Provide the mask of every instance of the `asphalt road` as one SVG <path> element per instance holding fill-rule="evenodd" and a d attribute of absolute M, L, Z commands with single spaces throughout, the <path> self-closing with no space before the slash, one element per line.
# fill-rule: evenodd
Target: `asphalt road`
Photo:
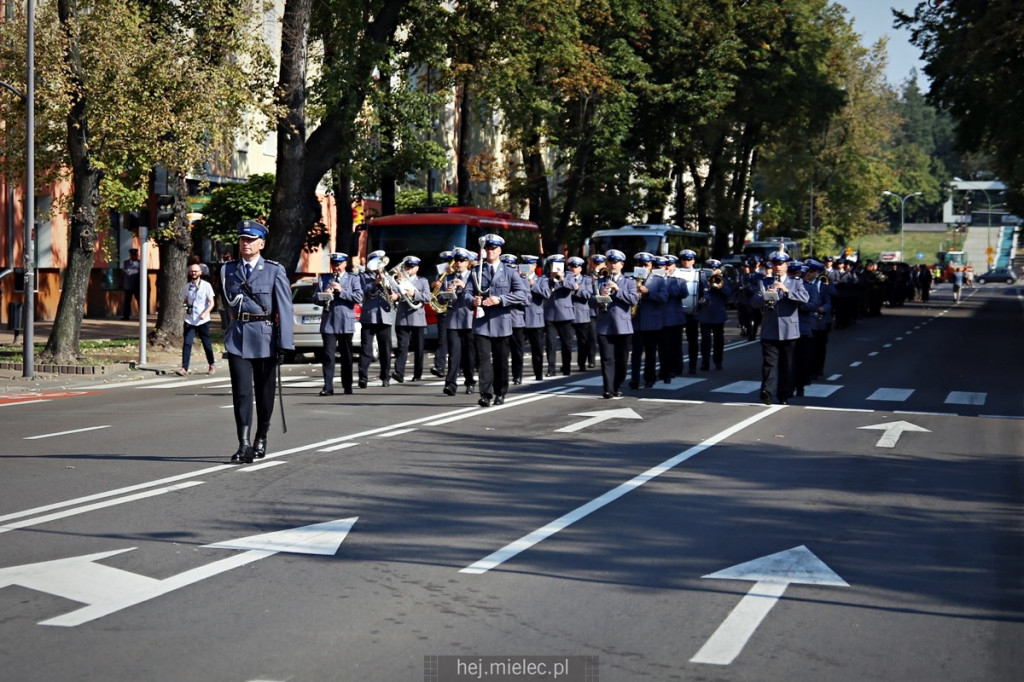
<path fill-rule="evenodd" d="M 890 310 L 833 334 L 825 379 L 786 406 L 757 403 L 761 353 L 756 342 L 730 345 L 724 368 L 606 402 L 596 371 L 517 386 L 502 408 L 479 409 L 473 396 L 444 397 L 439 382 L 404 383 L 320 399 L 319 368 L 287 366 L 284 435 L 277 415 L 263 464 L 227 465 L 234 444 L 227 376 L 176 378 L 7 397 L 0 404 L 0 669 L 4 680 L 360 680 L 551 679 L 446 674 L 457 662 L 549 656 L 570 662 L 567 679 L 582 679 L 583 657 L 596 657 L 600 680 L 1018 680 L 1024 659 L 1024 608 L 1022 515 L 1024 416 L 1019 341 L 1024 335 L 1024 288 L 998 285 L 973 290 L 955 307 L 945 286 L 926 304 Z"/>

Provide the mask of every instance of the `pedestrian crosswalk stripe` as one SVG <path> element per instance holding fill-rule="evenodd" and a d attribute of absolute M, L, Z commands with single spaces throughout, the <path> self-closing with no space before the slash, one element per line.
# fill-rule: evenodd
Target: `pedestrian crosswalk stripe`
<path fill-rule="evenodd" d="M 741 394 L 753 393 L 760 390 L 761 382 L 751 381 L 738 381 L 712 390 L 712 392 L 724 393 Z"/>
<path fill-rule="evenodd" d="M 913 393 L 915 389 L 891 388 L 879 388 L 866 399 L 868 400 L 902 402 L 907 400 Z"/>
<path fill-rule="evenodd" d="M 843 387 L 842 385 L 830 384 L 817 384 L 815 385 L 809 385 L 804 388 L 804 395 L 807 397 L 812 397 L 821 398 L 828 397 Z"/>
<path fill-rule="evenodd" d="M 974 392 L 952 391 L 948 395 L 944 402 L 948 404 L 977 405 L 984 405 L 987 397 L 987 393 L 981 392 Z"/>

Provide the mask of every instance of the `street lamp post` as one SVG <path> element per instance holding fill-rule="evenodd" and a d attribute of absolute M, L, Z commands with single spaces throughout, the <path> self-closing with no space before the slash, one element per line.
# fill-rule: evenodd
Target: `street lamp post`
<path fill-rule="evenodd" d="M 987 241 L 986 258 L 988 269 L 992 269 L 993 266 L 991 240 L 991 214 L 992 206 L 990 197 L 987 190 L 978 187 L 978 190 L 983 192 L 986 197 L 987 209 L 987 229 L 986 233 L 987 237 Z"/>
<path fill-rule="evenodd" d="M 897 194 L 887 190 L 882 192 L 884 196 L 893 196 L 901 199 L 901 216 L 900 239 L 900 257 L 905 263 L 906 261 L 904 251 L 904 236 L 905 214 L 905 203 L 908 198 L 915 196 L 921 196 L 923 193 L 919 191 L 901 197 Z"/>

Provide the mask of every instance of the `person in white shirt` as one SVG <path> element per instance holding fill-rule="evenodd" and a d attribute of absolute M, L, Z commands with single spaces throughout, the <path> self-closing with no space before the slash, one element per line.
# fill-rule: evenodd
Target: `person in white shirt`
<path fill-rule="evenodd" d="M 188 375 L 194 337 L 198 334 L 204 349 L 210 374 L 215 373 L 215 360 L 210 335 L 210 315 L 215 303 L 215 297 L 211 284 L 203 278 L 200 264 L 191 264 L 188 271 L 188 280 L 183 291 L 183 303 L 185 310 L 184 328 L 183 332 L 184 338 L 182 353 L 182 364 L 175 372 L 182 376 Z"/>

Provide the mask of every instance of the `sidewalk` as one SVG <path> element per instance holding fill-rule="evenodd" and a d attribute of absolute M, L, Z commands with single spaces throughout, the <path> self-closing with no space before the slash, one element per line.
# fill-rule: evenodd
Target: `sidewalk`
<path fill-rule="evenodd" d="M 69 388 L 113 381 L 120 381 L 171 373 L 180 363 L 180 351 L 153 351 L 147 348 L 147 362 L 140 366 L 137 346 L 134 352 L 127 351 L 121 361 L 103 367 L 104 373 L 86 374 L 43 372 L 38 370 L 38 357 L 32 379 L 24 378 L 22 370 L 0 368 L 0 392 L 50 390 Z M 140 323 L 137 318 L 126 321 L 116 318 L 84 318 L 81 327 L 79 340 L 139 339 Z M 52 321 L 36 321 L 34 327 L 34 341 L 36 346 L 47 343 L 52 327 Z M 20 333 L 15 343 L 14 334 L 5 324 L 0 330 L 0 347 L 13 346 L 23 348 L 24 338 Z M 147 321 L 147 333 L 154 331 L 156 317 L 152 316 Z"/>

